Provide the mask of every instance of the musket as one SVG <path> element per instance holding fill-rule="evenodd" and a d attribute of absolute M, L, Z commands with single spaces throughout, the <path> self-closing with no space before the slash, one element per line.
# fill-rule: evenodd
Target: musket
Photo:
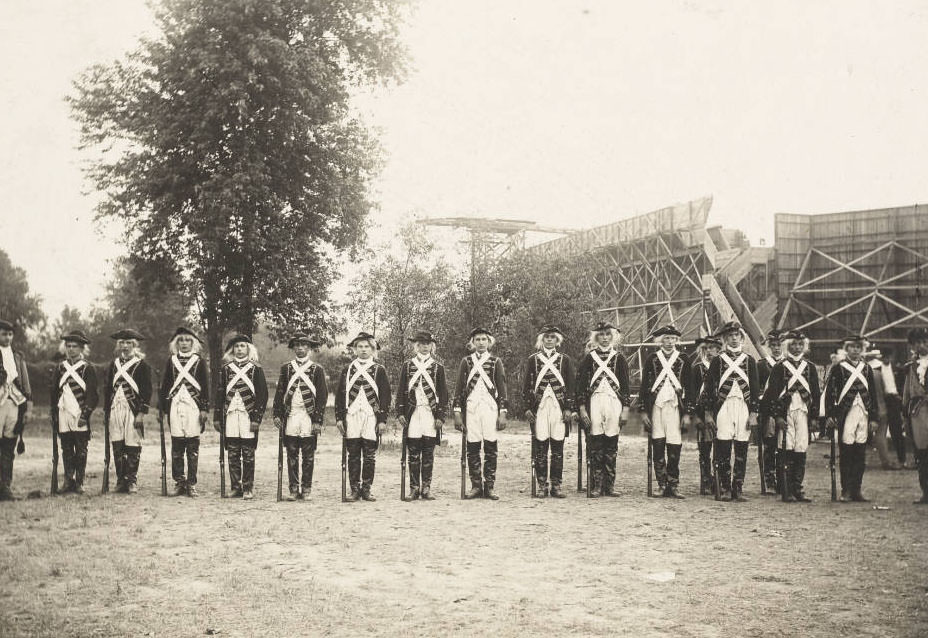
<path fill-rule="evenodd" d="M 647 497 L 653 497 L 653 452 L 652 435 L 650 431 L 648 432 L 647 465 Z"/>
<path fill-rule="evenodd" d="M 467 471 L 466 449 L 467 445 L 466 438 L 466 425 L 463 425 L 461 433 L 461 453 L 460 460 L 461 468 L 460 477 L 461 475 L 460 484 L 460 498 L 465 500 L 466 492 L 466 475 Z"/>
<path fill-rule="evenodd" d="M 713 479 L 715 491 L 714 499 L 719 502 L 721 499 L 720 481 L 718 467 L 718 460 L 717 439 L 713 439 L 713 456 L 712 460 L 713 464 Z"/>
<path fill-rule="evenodd" d="M 534 429 L 535 423 L 534 417 L 529 419 L 531 443 L 531 495 L 533 498 L 537 496 L 537 490 L 536 481 L 537 473 L 535 457 L 536 455 L 536 445 Z"/>
<path fill-rule="evenodd" d="M 282 501 L 282 487 L 283 465 L 284 433 L 288 416 L 289 415 L 284 415 L 279 428 L 278 445 L 277 485 L 277 490 L 276 499 L 278 502 Z"/>
<path fill-rule="evenodd" d="M 779 485 L 781 496 L 781 498 L 785 503 L 788 499 L 788 488 L 787 483 L 788 469 L 786 457 L 786 450 L 787 432 L 784 426 L 782 434 L 782 444 L 779 448 L 777 458 L 780 471 L 779 476 Z"/>
<path fill-rule="evenodd" d="M 341 499 L 343 503 L 348 501 L 346 488 L 347 486 L 347 458 L 346 437 L 344 433 L 342 436 L 341 459 Z"/>
<path fill-rule="evenodd" d="M 406 475 L 407 453 L 407 443 L 408 425 L 403 427 L 402 434 L 401 466 L 401 476 L 400 497 L 401 501 L 407 501 L 406 492 Z"/>
<path fill-rule="evenodd" d="M 838 499 L 836 473 L 836 428 L 830 428 L 830 457 L 829 464 L 831 484 L 831 501 L 835 503 Z"/>
<path fill-rule="evenodd" d="M 102 493 L 105 494 L 109 492 L 109 469 L 111 456 L 110 447 L 110 438 L 109 421 L 110 419 L 109 410 L 105 410 L 103 422 L 104 422 L 104 438 L 105 448 L 104 459 L 105 465 L 103 475 Z"/>
<path fill-rule="evenodd" d="M 705 485 L 705 470 L 700 458 L 699 468 L 700 470 L 700 495 L 704 495 L 705 491 L 703 486 Z M 700 443 L 705 442 L 705 434 L 703 429 L 697 427 L 697 446 L 698 448 Z"/>
<path fill-rule="evenodd" d="M 57 432 L 58 428 L 57 407 L 53 405 L 50 413 L 51 425 L 51 433 L 53 445 L 52 468 L 52 472 L 50 490 L 50 495 L 56 495 L 59 489 L 58 482 L 58 467 L 59 459 L 58 436 Z"/>
<path fill-rule="evenodd" d="M 764 449 L 764 428 L 767 417 L 761 415 L 757 428 L 757 449 L 758 447 L 757 458 L 759 467 L 760 479 L 760 491 L 761 495 L 767 495 L 766 485 Z"/>
<path fill-rule="evenodd" d="M 587 477 L 586 494 L 587 498 L 591 498 L 592 492 L 592 470 L 590 458 L 591 455 L 590 450 L 589 431 L 588 429 L 584 431 L 584 436 L 587 450 L 586 461 L 586 471 Z"/>
<path fill-rule="evenodd" d="M 223 393 L 219 404 L 220 412 L 219 418 L 220 422 L 220 437 L 219 454 L 220 476 L 220 494 L 221 498 L 226 498 L 225 463 L 225 447 L 226 425 L 225 394 Z"/>
<path fill-rule="evenodd" d="M 581 436 L 582 430 L 578 425 L 577 437 L 578 445 L 578 459 L 577 482 L 577 491 L 580 492 L 584 491 L 583 484 L 583 436 Z"/>
<path fill-rule="evenodd" d="M 162 410 L 159 408 L 158 415 L 158 420 L 160 437 L 161 459 L 161 490 L 162 496 L 167 496 L 166 467 L 166 455 L 164 429 L 164 416 Z"/>

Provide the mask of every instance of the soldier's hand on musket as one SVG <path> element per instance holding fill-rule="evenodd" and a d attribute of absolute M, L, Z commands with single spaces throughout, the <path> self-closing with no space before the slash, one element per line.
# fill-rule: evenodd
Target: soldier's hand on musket
<path fill-rule="evenodd" d="M 273 420 L 274 427 L 279 430 L 280 429 L 282 425 L 282 421 L 280 417 L 275 416 Z"/>
<path fill-rule="evenodd" d="M 497 430 L 500 431 L 505 430 L 508 420 L 508 414 L 506 409 L 501 409 L 499 413 L 497 421 Z"/>
<path fill-rule="evenodd" d="M 641 420 L 644 431 L 650 434 L 652 430 L 652 422 L 649 415 L 646 413 L 641 413 Z"/>
<path fill-rule="evenodd" d="M 375 433 L 378 437 L 379 436 L 383 433 L 386 428 L 386 423 L 384 422 L 378 422 L 375 426 Z"/>
<path fill-rule="evenodd" d="M 440 433 L 444 426 L 444 420 L 440 419 L 436 419 L 435 422 L 435 428 L 437 433 Z"/>
<path fill-rule="evenodd" d="M 684 434 L 688 433 L 691 423 L 691 419 L 690 415 L 684 413 L 681 423 L 681 433 Z"/>
<path fill-rule="evenodd" d="M 834 432 L 836 428 L 836 420 L 832 417 L 827 417 L 825 420 L 825 428 L 824 433 L 825 437 L 830 438 Z"/>
<path fill-rule="evenodd" d="M 460 411 L 454 411 L 454 426 L 455 430 L 462 432 L 464 431 L 463 426 L 463 422 L 462 415 Z"/>
<path fill-rule="evenodd" d="M 323 427 L 321 423 L 313 423 L 311 431 L 311 434 L 316 436 L 321 435 L 322 431 L 323 431 Z"/>
<path fill-rule="evenodd" d="M 260 426 L 260 422 L 251 421 L 250 426 L 250 431 L 256 433 L 259 431 Z"/>
<path fill-rule="evenodd" d="M 78 421 L 78 423 L 77 427 L 79 428 L 84 427 L 88 427 L 88 431 L 89 429 L 89 424 L 87 419 L 83 416 L 81 416 Z"/>
<path fill-rule="evenodd" d="M 585 406 L 581 406 L 580 411 L 580 421 L 584 430 L 589 430 L 592 424 L 589 415 Z"/>
<path fill-rule="evenodd" d="M 206 410 L 202 410 L 199 412 L 200 428 L 200 433 L 205 432 L 206 426 L 209 421 L 209 412 Z"/>
<path fill-rule="evenodd" d="M 701 432 L 705 432 L 706 428 L 706 425 L 704 421 L 701 417 L 697 415 L 693 415 L 691 418 L 691 423 L 693 424 L 697 431 Z"/>
<path fill-rule="evenodd" d="M 787 424 L 785 418 L 781 417 L 777 417 L 773 419 L 775 427 L 775 434 L 778 434 L 783 431 L 787 429 Z"/>
<path fill-rule="evenodd" d="M 408 424 L 408 422 L 405 416 L 401 414 L 397 417 L 397 421 L 400 423 L 401 427 L 406 428 Z"/>
<path fill-rule="evenodd" d="M 870 421 L 868 429 L 868 440 L 872 439 L 878 431 L 880 427 L 880 423 L 877 421 Z"/>
<path fill-rule="evenodd" d="M 335 425 L 340 434 L 344 437 L 346 434 L 345 425 L 343 421 L 339 420 L 337 420 Z"/>
<path fill-rule="evenodd" d="M 532 423 L 534 422 L 535 416 L 535 415 L 532 410 L 528 409 L 524 412 L 524 418 L 527 422 Z"/>

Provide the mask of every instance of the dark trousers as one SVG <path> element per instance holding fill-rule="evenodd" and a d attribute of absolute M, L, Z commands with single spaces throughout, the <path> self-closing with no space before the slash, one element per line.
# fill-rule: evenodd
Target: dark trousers
<path fill-rule="evenodd" d="M 314 457 L 317 446 L 317 435 L 314 434 L 308 437 L 284 436 L 284 444 L 287 454 L 287 462 L 289 489 L 290 493 L 297 493 L 301 486 L 303 491 L 311 489 L 314 466 Z M 302 469 L 302 482 L 300 478 L 300 473 Z M 302 454 L 302 468 L 300 463 Z"/>
<path fill-rule="evenodd" d="M 591 462 L 592 480 L 592 491 L 604 493 L 613 492 L 616 476 L 616 471 L 618 436 L 608 436 L 603 434 L 590 436 L 590 440 L 588 453 Z"/>
<path fill-rule="evenodd" d="M 716 439 L 715 444 L 715 465 L 719 480 L 720 489 L 724 492 L 731 491 L 741 493 L 746 472 L 748 448 L 750 444 L 746 441 L 720 440 Z M 734 448 L 734 463 L 732 467 L 732 452 Z"/>
<path fill-rule="evenodd" d="M 66 489 L 74 486 L 83 484 L 87 459 L 87 450 L 90 437 L 90 432 L 65 432 L 59 434 L 62 460 L 66 484 Z"/>
<path fill-rule="evenodd" d="M 175 437 L 171 436 L 172 479 L 180 486 L 195 486 L 197 482 L 198 460 L 200 441 L 199 437 Z M 184 473 L 184 465 L 185 455 L 187 463 L 187 477 Z"/>
<path fill-rule="evenodd" d="M 866 462 L 866 444 L 847 444 L 841 443 L 839 465 L 841 484 L 841 490 L 843 494 L 856 495 L 861 493 L 862 483 Z"/>
<path fill-rule="evenodd" d="M 483 441 L 484 458 L 482 478 L 481 474 L 481 442 L 467 442 L 467 460 L 472 487 L 481 489 L 481 478 L 484 489 L 493 489 L 495 484 L 498 452 L 498 441 Z"/>
<path fill-rule="evenodd" d="M 780 450 L 779 454 L 783 457 L 781 461 L 784 466 L 784 475 L 786 478 L 786 488 L 794 497 L 798 497 L 802 495 L 807 456 L 806 452 L 798 452 L 786 450 Z"/>
<path fill-rule="evenodd" d="M 701 488 L 706 490 L 711 489 L 713 483 L 712 456 L 712 441 L 698 441 L 699 458 L 699 462 L 701 481 Z"/>
<path fill-rule="evenodd" d="M 16 438 L 0 437 L 0 491 L 5 492 L 9 492 L 12 482 L 13 465 L 15 456 Z"/>
<path fill-rule="evenodd" d="M 228 455 L 230 481 L 232 490 L 252 491 L 254 487 L 255 451 L 258 439 L 246 439 L 234 437 L 226 437 L 226 444 Z"/>
<path fill-rule="evenodd" d="M 918 463 L 918 470 L 919 484 L 924 498 L 928 499 L 928 448 L 920 450 L 916 449 L 915 452 L 915 456 Z"/>
<path fill-rule="evenodd" d="M 906 440 L 904 437 L 904 423 L 902 413 L 902 406 L 901 399 L 895 395 L 887 395 L 886 398 L 888 425 L 889 430 L 897 457 L 901 464 L 905 464 L 907 453 Z"/>
<path fill-rule="evenodd" d="M 420 488 L 430 488 L 434 463 L 434 450 L 437 443 L 437 437 L 423 437 L 416 438 L 407 438 L 407 444 L 409 460 L 408 464 L 410 488 L 415 491 Z"/>
<path fill-rule="evenodd" d="M 377 440 L 371 440 L 360 438 L 350 438 L 346 440 L 349 483 L 352 491 L 365 492 L 369 493 L 375 476 L 376 456 L 378 445 Z M 363 469 L 362 466 L 362 456 L 363 458 Z"/>
<path fill-rule="evenodd" d="M 536 481 L 543 489 L 547 487 L 549 475 L 549 467 L 548 452 L 550 448 L 550 486 L 559 488 L 562 482 L 564 450 L 565 440 L 548 439 L 540 441 L 533 437 L 534 459 Z"/>
<path fill-rule="evenodd" d="M 776 435 L 769 437 L 764 437 L 763 441 L 764 449 L 764 476 L 763 478 L 766 488 L 773 491 L 777 491 L 777 473 L 778 463 L 783 461 L 778 458 L 780 451 L 778 448 L 778 437 Z"/>
<path fill-rule="evenodd" d="M 117 489 L 121 489 L 137 483 L 137 475 L 140 463 L 141 446 L 126 446 L 123 441 L 112 441 L 112 449 L 117 479 Z"/>

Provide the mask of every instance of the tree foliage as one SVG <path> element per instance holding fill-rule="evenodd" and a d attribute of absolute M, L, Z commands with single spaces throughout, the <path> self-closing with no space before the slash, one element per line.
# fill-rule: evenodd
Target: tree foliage
<path fill-rule="evenodd" d="M 21 331 L 40 328 L 46 318 L 41 306 L 41 300 L 38 295 L 30 294 L 27 274 L 25 270 L 14 265 L 5 251 L 0 248 L 0 319 L 11 322 Z"/>

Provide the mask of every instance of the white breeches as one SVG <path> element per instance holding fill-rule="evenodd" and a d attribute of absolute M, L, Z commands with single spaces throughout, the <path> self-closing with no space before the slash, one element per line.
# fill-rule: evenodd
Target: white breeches
<path fill-rule="evenodd" d="M 142 440 L 138 435 L 134 426 L 134 416 L 124 393 L 121 388 L 114 395 L 112 404 L 110 410 L 109 421 L 110 437 L 112 441 L 123 441 L 126 446 L 135 447 L 142 445 Z"/>
<path fill-rule="evenodd" d="M 430 406 L 426 403 L 425 405 L 418 405 L 414 411 L 409 421 L 407 435 L 408 438 L 437 437 L 437 432 L 435 426 L 435 420 Z"/>
<path fill-rule="evenodd" d="M 785 449 L 803 453 L 808 450 L 810 436 L 807 410 L 797 409 L 789 412 L 786 419 L 786 442 Z"/>
<path fill-rule="evenodd" d="M 168 417 L 171 436 L 181 438 L 198 437 L 200 434 L 199 407 L 184 385 L 172 399 Z"/>
<path fill-rule="evenodd" d="M 546 393 L 539 404 L 537 410 L 535 417 L 535 436 L 537 440 L 542 441 L 548 440 L 549 438 L 557 441 L 563 441 L 566 435 L 566 427 L 564 421 L 564 414 L 555 396 Z"/>
<path fill-rule="evenodd" d="M 286 419 L 285 432 L 285 436 L 308 437 L 312 435 L 313 424 L 310 416 L 306 409 L 299 388 L 294 393 L 292 397 L 289 414 Z"/>
<path fill-rule="evenodd" d="M 349 408 L 346 418 L 346 438 L 362 438 L 373 441 L 377 441 L 376 430 L 376 415 L 373 409 L 369 403 L 363 391 L 360 391 Z"/>
<path fill-rule="evenodd" d="M 869 420 L 867 411 L 862 402 L 856 401 L 851 407 L 844 421 L 841 431 L 841 441 L 845 444 L 852 444 L 856 443 L 863 444 L 867 442 L 868 436 L 868 428 Z"/>
<path fill-rule="evenodd" d="M 623 407 L 621 402 L 617 396 L 611 392 L 595 392 L 590 398 L 590 412 L 589 416 L 592 423 L 590 431 L 591 436 L 601 435 L 612 436 L 619 436 L 620 422 Z"/>
<path fill-rule="evenodd" d="M 87 432 L 87 426 L 78 427 L 81 412 L 79 403 L 68 385 L 65 384 L 58 402 L 58 429 L 59 433 L 77 432 Z"/>
<path fill-rule="evenodd" d="M 667 402 L 662 404 L 654 406 L 651 414 L 652 428 L 652 438 L 661 439 L 666 439 L 666 444 L 677 445 L 682 444 L 681 421 L 680 411 L 677 403 Z"/>
<path fill-rule="evenodd" d="M 742 442 L 748 441 L 750 437 L 750 431 L 748 426 L 749 414 L 748 406 L 741 396 L 729 396 L 723 403 L 716 417 L 717 435 L 717 440 L 734 440 Z"/>
<path fill-rule="evenodd" d="M 497 422 L 499 414 L 498 406 L 495 400 L 487 393 L 480 394 L 472 393 L 468 398 L 466 405 L 466 438 L 469 443 L 475 443 L 483 441 L 497 442 Z"/>
<path fill-rule="evenodd" d="M 0 431 L 4 438 L 16 438 L 13 432 L 18 416 L 18 407 L 11 399 L 7 398 L 0 402 Z"/>

